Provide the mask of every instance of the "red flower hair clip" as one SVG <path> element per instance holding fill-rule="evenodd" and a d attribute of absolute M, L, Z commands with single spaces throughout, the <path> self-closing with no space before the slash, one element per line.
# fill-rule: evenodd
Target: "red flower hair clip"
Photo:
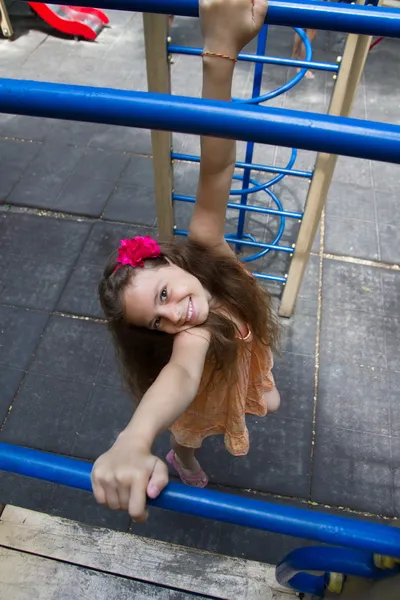
<path fill-rule="evenodd" d="M 117 265 L 114 272 L 124 265 L 128 265 L 132 267 L 144 267 L 144 259 L 155 258 L 161 256 L 161 250 L 157 242 L 148 236 L 143 237 L 138 235 L 137 237 L 130 239 L 124 239 L 120 241 L 120 246 L 118 250 Z"/>

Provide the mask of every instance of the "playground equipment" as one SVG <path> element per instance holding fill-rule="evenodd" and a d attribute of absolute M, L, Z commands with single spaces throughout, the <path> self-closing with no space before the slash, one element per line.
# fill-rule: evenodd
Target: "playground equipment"
<path fill-rule="evenodd" d="M 244 219 L 239 217 L 237 235 L 229 238 L 237 247 L 246 246 L 256 249 L 258 255 L 271 250 L 293 255 L 288 277 L 257 274 L 285 284 L 281 312 L 286 315 L 291 314 L 336 162 L 336 154 L 400 163 L 400 126 L 347 119 L 373 35 L 400 37 L 400 11 L 367 6 L 316 3 L 305 5 L 298 2 L 271 2 L 266 25 L 260 35 L 256 56 L 242 55 L 240 60 L 254 60 L 257 64 L 251 101 L 228 103 L 170 96 L 169 54 L 180 52 L 197 54 L 200 50 L 174 46 L 168 40 L 168 14 L 196 16 L 198 8 L 195 0 L 170 1 L 96 0 L 97 7 L 147 11 L 144 17 L 149 87 L 150 93 L 144 93 L 27 81 L 0 80 L 0 112 L 133 126 L 152 129 L 153 155 L 158 222 L 161 234 L 167 238 L 174 233 L 173 201 L 193 202 L 193 198 L 173 196 L 171 159 L 197 162 L 197 157 L 171 153 L 171 131 L 229 137 L 249 141 L 245 162 L 237 164 L 243 171 L 241 202 L 229 204 L 242 215 L 248 210 L 275 215 L 280 223 L 277 237 L 288 218 L 302 220 L 295 249 L 280 244 L 281 235 L 270 244 L 262 244 L 247 237 L 244 232 Z M 154 504 L 162 508 L 332 544 L 335 548 L 299 549 L 287 556 L 277 568 L 277 579 L 292 589 L 322 597 L 326 589 L 340 592 L 345 575 L 356 575 L 373 579 L 392 576 L 397 573 L 400 556 L 400 530 L 252 500 L 232 497 L 207 490 L 199 490 L 171 484 Z M 306 68 L 325 69 L 337 76 L 328 116 L 251 105 L 262 101 L 259 97 L 263 63 L 301 66 L 303 70 L 289 83 L 292 87 L 302 76 Z M 342 60 L 335 65 L 311 62 L 311 48 L 307 46 L 306 61 L 299 62 L 263 56 L 269 23 L 358 33 L 349 36 Z M 90 464 L 0 443 L 0 469 L 90 491 Z M 314 173 L 294 169 L 296 150 L 285 168 L 251 165 L 253 142 L 274 144 L 319 151 Z M 305 213 L 286 211 L 270 188 L 280 177 L 289 175 L 311 179 Z M 265 190 L 275 207 L 255 207 L 247 204 L 248 197 L 256 188 Z M 276 177 L 260 187 L 251 175 L 251 171 L 270 172 Z M 174 232 L 185 236 L 184 230 Z M 310 574 L 318 570 L 322 575 Z"/>
<path fill-rule="evenodd" d="M 104 28 L 110 22 L 105 13 L 97 9 L 88 7 L 81 7 L 61 6 L 57 4 L 50 4 L 38 2 L 27 2 L 35 13 L 52 27 L 62 33 L 78 38 L 89 40 L 95 40 Z M 7 38 L 13 37 L 13 29 L 4 0 L 0 0 L 0 22 L 3 35 Z"/>

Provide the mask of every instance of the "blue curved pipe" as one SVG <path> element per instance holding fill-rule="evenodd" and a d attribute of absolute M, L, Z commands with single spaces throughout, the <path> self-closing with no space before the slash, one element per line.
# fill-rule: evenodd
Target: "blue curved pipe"
<path fill-rule="evenodd" d="M 240 497 L 207 489 L 191 488 L 182 484 L 170 483 L 157 500 L 148 503 L 160 508 L 262 530 L 309 539 L 334 545 L 341 545 L 400 558 L 400 529 L 368 522 L 362 522 L 351 519 L 271 503 L 246 497 Z M 0 442 L 0 469 L 6 471 L 92 492 L 90 477 L 92 465 L 87 462 Z"/>

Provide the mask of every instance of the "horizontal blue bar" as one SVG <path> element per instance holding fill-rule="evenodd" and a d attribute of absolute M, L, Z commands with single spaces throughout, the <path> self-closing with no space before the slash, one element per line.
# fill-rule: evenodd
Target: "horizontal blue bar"
<path fill-rule="evenodd" d="M 258 279 L 270 281 L 273 281 L 281 283 L 286 283 L 287 279 L 286 277 L 267 274 L 257 272 L 253 272 L 252 275 Z"/>
<path fill-rule="evenodd" d="M 275 57 L 270 57 L 244 53 L 238 55 L 238 61 L 242 61 L 289 67 L 305 68 L 333 72 L 338 72 L 340 67 L 338 64 L 325 63 L 313 61 L 307 61 Z M 176 45 L 169 45 L 167 50 L 171 53 L 186 55 L 201 56 L 203 49 Z"/>
<path fill-rule="evenodd" d="M 398 10 L 394 9 L 370 6 L 354 5 L 345 5 L 338 3 L 313 2 L 305 5 L 302 0 L 270 0 L 266 20 L 270 24 L 331 31 L 337 31 L 389 37 L 400 37 L 400 14 Z M 71 0 L 57 0 L 57 4 L 90 7 L 96 8 L 189 16 L 198 17 L 198 0 Z M 38 0 L 42 3 L 47 0 Z"/>
<path fill-rule="evenodd" d="M 298 177 L 304 178 L 311 179 L 313 175 L 313 172 L 309 171 L 298 170 L 281 167 L 265 165 L 256 164 L 244 162 L 236 162 L 236 168 L 244 169 L 249 168 L 252 170 L 262 172 L 282 174 Z M 178 160 L 190 162 L 199 163 L 200 161 L 200 157 L 193 155 L 184 154 L 176 153 L 172 153 L 171 156 L 172 160 Z"/>
<path fill-rule="evenodd" d="M 0 79 L 0 112 L 34 116 L 129 126 L 147 129 L 163 130 L 272 144 L 388 162 L 400 163 L 400 126 L 305 112 L 219 101 L 151 93 L 10 79 Z"/>
<path fill-rule="evenodd" d="M 229 243 L 239 243 L 242 245 L 250 247 L 266 249 L 288 253 L 292 254 L 295 251 L 292 247 L 267 244 L 259 242 L 254 242 L 247 240 L 239 239 L 232 235 L 226 235 L 225 238 Z M 174 229 L 174 234 L 180 236 L 188 236 L 188 231 L 186 230 Z"/>
<path fill-rule="evenodd" d="M 181 484 L 170 483 L 157 500 L 150 500 L 149 504 L 165 509 L 257 529 L 314 540 L 330 544 L 351 547 L 400 558 L 400 529 L 383 525 L 334 516 L 305 509 L 294 508 L 245 497 L 240 497 L 207 489 L 192 488 Z M 86 462 L 0 442 L 0 469 L 6 471 L 92 492 L 90 477 L 92 465 Z"/>
<path fill-rule="evenodd" d="M 228 202 L 227 206 L 232 209 L 242 211 L 247 211 L 278 216 L 283 216 L 287 217 L 301 220 L 303 216 L 303 213 L 297 212 L 293 212 L 262 207 L 258 207 L 253 205 L 245 204 L 247 205 L 237 204 L 239 203 Z M 173 200 L 185 202 L 194 204 L 196 200 L 193 196 L 177 194 L 173 194 Z"/>

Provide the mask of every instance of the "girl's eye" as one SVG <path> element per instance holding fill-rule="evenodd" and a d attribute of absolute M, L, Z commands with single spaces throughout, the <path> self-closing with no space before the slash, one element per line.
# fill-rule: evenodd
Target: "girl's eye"
<path fill-rule="evenodd" d="M 160 294 L 160 298 L 162 302 L 163 302 L 167 300 L 167 289 L 168 288 L 164 287 L 161 292 Z"/>
<path fill-rule="evenodd" d="M 159 329 L 161 320 L 162 319 L 158 318 L 154 321 L 154 329 Z"/>

